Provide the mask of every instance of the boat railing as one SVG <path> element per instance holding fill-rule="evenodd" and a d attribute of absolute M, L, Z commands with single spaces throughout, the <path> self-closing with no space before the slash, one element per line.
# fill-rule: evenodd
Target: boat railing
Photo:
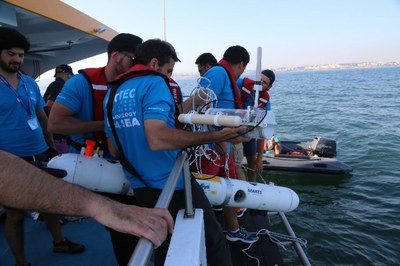
<path fill-rule="evenodd" d="M 292 241 L 293 246 L 303 266 L 310 266 L 311 264 L 301 245 L 300 243 L 296 241 Z M 283 224 L 288 235 L 293 239 L 297 239 L 297 237 L 294 232 L 286 216 L 283 212 L 278 212 L 278 214 Z"/>
<path fill-rule="evenodd" d="M 189 166 L 187 160 L 187 152 L 182 151 L 179 155 L 173 168 L 169 176 L 166 184 L 161 194 L 156 203 L 155 208 L 168 208 L 173 195 L 180 175 L 182 171 L 184 171 L 185 201 L 186 201 L 185 218 L 189 218 L 194 216 L 194 212 L 193 207 L 191 191 L 190 176 Z M 132 255 L 128 264 L 130 266 L 142 266 L 146 265 L 149 261 L 152 254 L 153 248 L 152 243 L 148 240 L 141 237 Z"/>
<path fill-rule="evenodd" d="M 183 171 L 184 175 L 184 185 L 186 208 L 184 214 L 184 218 L 190 218 L 194 217 L 195 212 L 193 208 L 190 179 L 190 172 L 187 159 L 188 155 L 184 150 L 178 156 L 175 164 L 169 176 L 166 184 L 156 203 L 155 208 L 168 208 L 176 187 L 181 172 Z M 132 255 L 128 264 L 130 266 L 144 266 L 148 264 L 153 251 L 153 246 L 151 242 L 144 238 L 141 237 Z M 204 238 L 199 237 L 197 242 L 203 242 L 198 245 L 194 245 L 197 249 L 197 258 L 191 257 L 191 258 L 198 266 L 199 261 L 206 262 L 204 247 L 200 246 L 204 244 Z M 308 266 L 311 265 L 304 251 L 299 243 L 295 241 L 291 241 L 300 260 L 304 266 Z M 285 228 L 288 235 L 293 239 L 297 238 L 286 217 L 283 212 L 278 212 L 280 218 Z M 202 212 L 197 218 L 203 219 Z M 201 224 L 198 228 L 203 228 Z M 188 263 L 188 258 L 184 260 Z M 175 265 L 170 263 L 167 265 Z"/>

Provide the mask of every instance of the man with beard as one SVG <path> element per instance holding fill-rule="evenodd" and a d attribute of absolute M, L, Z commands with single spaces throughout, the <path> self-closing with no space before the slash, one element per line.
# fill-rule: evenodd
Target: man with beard
<path fill-rule="evenodd" d="M 100 150 L 99 154 L 103 153 L 104 158 L 110 157 L 104 132 L 105 127 L 104 123 L 103 100 L 109 88 L 109 82 L 132 67 L 134 63 L 133 58 L 135 54 L 136 47 L 142 43 L 142 39 L 135 35 L 127 33 L 120 33 L 113 38 L 108 45 L 107 50 L 108 57 L 106 66 L 95 68 L 88 68 L 77 71 L 79 73 L 68 79 L 53 105 L 49 116 L 48 129 L 52 133 L 68 135 L 69 152 L 74 153 L 80 153 L 82 149 L 85 145 L 86 141 L 95 141 L 96 147 Z M 132 244 L 129 242 L 125 242 L 126 238 L 122 237 L 120 233 L 110 228 L 109 227 L 110 236 L 117 261 L 122 256 L 118 253 L 124 250 L 124 247 Z M 118 195 L 108 195 L 113 199 L 119 202 L 129 204 L 136 204 L 135 198 L 130 196 Z"/>
<path fill-rule="evenodd" d="M 108 45 L 107 50 L 108 58 L 106 66 L 95 68 L 88 68 L 79 70 L 77 74 L 68 79 L 53 105 L 49 117 L 48 126 L 48 130 L 53 133 L 69 135 L 68 144 L 70 145 L 69 152 L 74 153 L 80 153 L 87 140 L 95 141 L 97 147 L 104 152 L 106 158 L 108 153 L 104 131 L 104 124 L 103 101 L 108 89 L 109 82 L 132 67 L 135 54 L 136 47 L 142 43 L 142 39 L 135 35 L 127 33 L 120 33 L 113 38 Z"/>
<path fill-rule="evenodd" d="M 41 96 L 39 88 L 33 79 L 21 73 L 20 69 L 22 65 L 25 53 L 29 50 L 30 44 L 27 38 L 14 29 L 0 27 L 0 140 L 0 149 L 8 152 L 20 157 L 25 160 L 36 165 L 40 165 L 58 153 L 54 149 L 54 143 L 51 135 L 47 131 L 47 118 L 43 108 L 45 104 Z M 27 260 L 24 253 L 24 231 L 23 226 L 24 214 L 24 210 L 15 209 L 6 207 L 5 235 L 12 251 L 16 259 L 16 265 L 30 265 Z M 42 214 L 53 237 L 53 252 L 80 253 L 84 251 L 85 247 L 70 241 L 62 235 L 60 226 L 57 215 Z"/>

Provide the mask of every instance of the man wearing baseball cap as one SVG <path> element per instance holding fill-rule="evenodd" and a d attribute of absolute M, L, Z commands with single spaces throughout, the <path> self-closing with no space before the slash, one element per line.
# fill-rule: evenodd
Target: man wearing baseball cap
<path fill-rule="evenodd" d="M 43 96 L 46 105 L 44 109 L 48 117 L 51 108 L 54 102 L 61 91 L 65 83 L 69 78 L 73 76 L 73 70 L 69 65 L 65 64 L 60 64 L 55 69 L 55 76 L 54 74 L 55 79 L 47 88 L 45 93 Z M 56 150 L 60 153 L 67 153 L 69 149 L 67 142 L 67 136 L 59 134 L 53 134 L 53 137 Z"/>
<path fill-rule="evenodd" d="M 106 158 L 108 154 L 107 142 L 104 132 L 105 127 L 104 122 L 103 101 L 108 89 L 108 82 L 112 80 L 132 67 L 136 48 L 142 43 L 142 39 L 132 34 L 122 33 L 114 37 L 109 44 L 107 49 L 108 59 L 106 66 L 98 68 L 89 68 L 78 71 L 80 73 L 75 75 L 66 82 L 61 92 L 57 98 L 51 110 L 47 128 L 50 132 L 55 133 L 69 135 L 68 142 L 70 146 L 69 152 L 75 153 L 79 153 L 84 146 L 87 140 L 94 140 L 96 143 L 95 151 L 102 150 Z M 126 243 L 119 232 L 109 229 L 115 255 L 119 261 L 120 253 Z M 115 195 L 112 199 L 132 205 L 136 203 L 134 197 Z"/>
<path fill-rule="evenodd" d="M 66 81 L 73 75 L 73 71 L 71 67 L 69 65 L 65 64 L 61 64 L 56 67 L 54 76 L 56 79 L 48 86 L 44 95 L 43 96 L 45 102 L 48 109 L 49 110 L 50 110 L 56 98 L 61 91 Z"/>
<path fill-rule="evenodd" d="M 57 74 L 61 73 L 65 73 L 68 74 L 73 75 L 73 73 L 72 69 L 69 65 L 65 64 L 60 64 L 62 65 L 58 65 L 55 70 L 55 74 L 54 77 L 57 77 Z"/>
<path fill-rule="evenodd" d="M 96 141 L 96 148 L 98 147 L 106 153 L 107 152 L 106 141 L 104 134 L 104 127 L 103 100 L 108 89 L 108 82 L 112 80 L 133 66 L 133 59 L 136 48 L 142 41 L 141 37 L 126 33 L 121 33 L 113 38 L 107 48 L 108 60 L 106 67 L 94 68 L 89 68 L 78 71 L 80 73 L 75 75 L 66 82 L 61 92 L 57 98 L 53 106 L 49 117 L 48 126 L 48 130 L 53 133 L 64 134 L 69 135 L 70 152 L 79 153 L 85 145 L 86 140 L 92 140 Z"/>

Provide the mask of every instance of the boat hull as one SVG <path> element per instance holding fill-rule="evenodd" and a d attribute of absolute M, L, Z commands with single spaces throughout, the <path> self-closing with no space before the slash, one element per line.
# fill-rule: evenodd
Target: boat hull
<path fill-rule="evenodd" d="M 263 158 L 263 167 L 264 171 L 285 171 L 290 172 L 313 173 L 322 174 L 337 175 L 341 175 L 348 174 L 352 171 L 352 167 L 340 161 L 335 158 L 329 158 L 314 156 L 307 156 L 285 155 L 272 155 L 266 154 Z"/>

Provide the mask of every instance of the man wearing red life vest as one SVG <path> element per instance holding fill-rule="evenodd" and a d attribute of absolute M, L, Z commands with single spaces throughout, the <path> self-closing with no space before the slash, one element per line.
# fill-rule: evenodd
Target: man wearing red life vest
<path fill-rule="evenodd" d="M 133 59 L 135 50 L 138 45 L 142 43 L 142 39 L 134 35 L 125 33 L 121 33 L 113 38 L 107 48 L 108 60 L 106 67 L 96 68 L 89 68 L 80 70 L 78 75 L 75 75 L 66 82 L 61 92 L 57 98 L 53 106 L 49 117 L 48 126 L 48 130 L 53 133 L 70 135 L 70 152 L 79 153 L 85 142 L 88 139 L 96 140 L 99 147 L 106 150 L 106 142 L 104 134 L 104 115 L 102 106 L 105 95 L 108 89 L 107 83 L 133 66 Z"/>
<path fill-rule="evenodd" d="M 244 71 L 250 60 L 250 56 L 247 50 L 243 47 L 237 45 L 229 47 L 224 53 L 223 58 L 218 64 L 210 68 L 202 77 L 207 78 L 200 81 L 200 85 L 204 87 L 208 86 L 217 95 L 217 108 L 236 109 L 242 109 L 240 95 L 236 81 Z M 200 157 L 199 160 L 200 169 L 203 174 L 215 175 L 237 179 L 233 158 L 231 152 L 231 145 L 227 142 L 221 142 L 216 145 L 210 147 L 214 151 Z M 227 226 L 227 231 L 226 238 L 230 241 L 241 241 L 247 243 L 255 243 L 259 238 L 256 234 L 248 232 L 239 224 L 237 217 L 236 208 L 226 207 L 225 205 L 223 212 Z"/>
<path fill-rule="evenodd" d="M 67 81 L 52 107 L 49 117 L 48 124 L 48 130 L 53 133 L 70 135 L 70 152 L 79 153 L 81 149 L 85 144 L 86 140 L 96 140 L 98 147 L 105 151 L 105 158 L 107 155 L 107 143 L 104 132 L 104 122 L 103 101 L 108 89 L 108 82 L 114 79 L 119 75 L 123 73 L 133 66 L 133 59 L 135 51 L 138 45 L 142 43 L 142 39 L 134 35 L 125 33 L 121 33 L 113 38 L 107 48 L 108 60 L 106 67 L 96 68 L 90 68 L 82 70 Z M 120 252 L 124 247 L 131 244 L 122 234 L 111 229 L 109 229 L 115 255 L 118 261 L 121 256 Z M 136 202 L 134 197 L 126 197 L 118 195 L 109 196 L 118 202 L 135 205 Z"/>
<path fill-rule="evenodd" d="M 253 139 L 249 142 L 243 143 L 243 153 L 247 160 L 249 170 L 248 173 L 248 177 L 250 182 L 256 182 L 256 173 L 261 173 L 263 169 L 262 161 L 264 145 L 264 139 L 258 139 L 257 141 Z M 272 87 L 273 83 L 275 80 L 275 75 L 273 71 L 267 69 L 262 71 L 261 76 L 261 83 L 262 89 L 259 95 L 258 106 L 267 110 L 271 110 L 270 98 L 269 91 Z M 239 89 L 241 87 L 241 99 L 243 103 L 243 107 L 247 109 L 247 106 L 254 106 L 254 100 L 255 94 L 254 87 L 255 81 L 248 78 L 244 78 L 237 81 Z"/>
<path fill-rule="evenodd" d="M 106 132 L 109 143 L 110 151 L 120 156 L 122 165 L 134 191 L 138 206 L 153 207 L 166 183 L 169 175 L 174 166 L 177 156 L 182 148 L 198 145 L 205 143 L 218 142 L 235 137 L 247 128 L 225 128 L 216 132 L 190 132 L 176 128 L 175 112 L 177 103 L 173 93 L 169 87 L 171 83 L 170 78 L 175 64 L 178 60 L 175 49 L 169 43 L 156 39 L 150 39 L 139 46 L 136 52 L 135 65 L 128 71 L 111 83 L 111 87 L 105 99 L 104 106 L 107 111 L 106 122 Z M 193 206 L 204 210 L 204 223 L 207 252 L 207 262 L 211 265 L 232 265 L 230 253 L 221 228 L 200 185 L 192 177 L 191 182 Z M 174 218 L 176 213 L 185 206 L 183 190 L 183 177 L 181 173 L 176 188 L 168 208 Z M 155 251 L 155 265 L 163 265 L 168 249 L 169 239 Z M 122 251 L 128 255 L 132 253 L 136 239 L 130 236 L 132 244 L 124 246 Z M 125 256 L 125 261 L 119 260 L 120 265 L 127 265 L 130 256 Z"/>

